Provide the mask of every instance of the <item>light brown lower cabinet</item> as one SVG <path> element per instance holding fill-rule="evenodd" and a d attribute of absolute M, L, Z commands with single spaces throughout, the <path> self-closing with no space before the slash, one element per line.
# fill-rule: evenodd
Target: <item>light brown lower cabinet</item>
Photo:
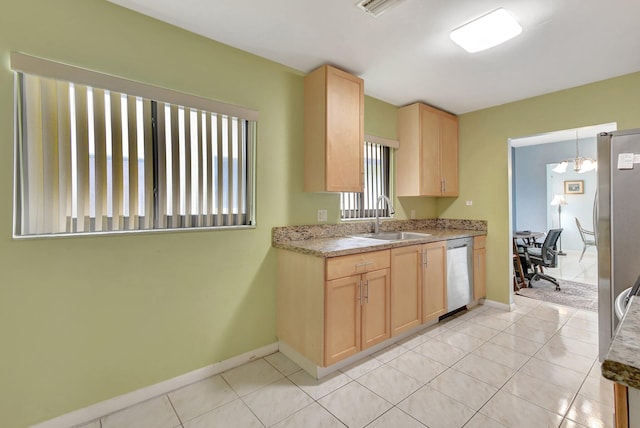
<path fill-rule="evenodd" d="M 284 250 L 278 250 L 277 319 L 277 337 L 300 354 L 320 367 L 326 367 L 389 338 L 391 334 L 390 313 L 390 249 L 327 259 Z"/>
<path fill-rule="evenodd" d="M 447 274 L 446 253 L 447 249 L 445 240 L 422 245 L 422 294 L 423 298 L 422 309 L 422 322 L 425 323 L 439 317 L 447 312 L 447 299 L 446 284 Z"/>
<path fill-rule="evenodd" d="M 360 302 L 361 288 L 361 276 L 357 275 L 333 280 L 326 282 L 325 295 L 325 361 L 327 365 L 355 354 L 360 351 L 361 337 L 361 306 Z"/>
<path fill-rule="evenodd" d="M 422 244 L 391 249 L 391 325 L 392 337 L 400 334 L 422 324 L 422 284 L 421 280 L 422 258 Z"/>
<path fill-rule="evenodd" d="M 474 276 L 474 300 L 486 297 L 486 236 L 476 236 L 474 239 L 474 247 L 473 254 L 474 266 L 473 270 Z"/>
<path fill-rule="evenodd" d="M 629 428 L 629 412 L 628 395 L 628 391 L 627 387 L 623 385 L 618 383 L 614 383 L 614 410 L 615 428 Z"/>
<path fill-rule="evenodd" d="M 390 284 L 389 269 L 381 269 L 360 275 L 326 281 L 325 302 L 325 365 L 330 365 L 390 338 Z"/>
<path fill-rule="evenodd" d="M 431 243 L 331 258 L 317 257 L 284 250 L 278 250 L 277 323 L 277 337 L 301 355 L 319 367 L 326 367 L 439 317 L 447 312 L 446 272 L 446 240 Z"/>
<path fill-rule="evenodd" d="M 392 335 L 397 335 L 445 314 L 447 307 L 446 278 L 446 240 L 432 243 L 397 248 L 391 250 L 391 275 Z"/>

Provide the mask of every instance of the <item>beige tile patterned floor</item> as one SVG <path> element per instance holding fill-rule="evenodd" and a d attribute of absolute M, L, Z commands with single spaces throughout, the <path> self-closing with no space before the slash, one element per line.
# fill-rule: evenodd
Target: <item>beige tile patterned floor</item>
<path fill-rule="evenodd" d="M 572 428 L 613 427 L 613 385 L 601 376 L 597 355 L 597 314 L 521 297 L 515 295 L 516 310 L 511 312 L 480 306 L 424 330 L 403 341 L 319 381 L 314 379 L 280 353 L 249 363 L 85 425 L 92 428 L 159 427 L 251 427 L 304 428 L 323 427 L 464 428 L 505 427 L 530 428 Z"/>

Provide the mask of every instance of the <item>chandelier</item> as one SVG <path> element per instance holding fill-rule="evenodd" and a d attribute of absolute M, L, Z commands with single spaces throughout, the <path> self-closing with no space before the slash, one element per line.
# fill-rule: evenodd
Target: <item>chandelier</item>
<path fill-rule="evenodd" d="M 561 161 L 552 171 L 558 173 L 562 173 L 566 172 L 568 164 L 572 161 L 574 165 L 573 170 L 578 173 L 583 173 L 591 171 L 597 169 L 597 161 L 590 157 L 583 157 L 579 155 L 578 140 L 578 133 L 576 130 L 576 154 L 575 158 L 572 158 Z"/>

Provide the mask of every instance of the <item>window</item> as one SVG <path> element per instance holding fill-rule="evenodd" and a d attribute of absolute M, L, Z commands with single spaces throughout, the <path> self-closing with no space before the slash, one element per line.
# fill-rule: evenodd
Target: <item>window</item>
<path fill-rule="evenodd" d="M 341 219 L 348 219 L 371 218 L 376 216 L 376 204 L 378 196 L 383 195 L 390 196 L 390 182 L 389 178 L 390 174 L 390 151 L 391 147 L 397 147 L 397 142 L 387 140 L 371 136 L 367 136 L 364 146 L 364 192 L 345 192 L 341 193 L 340 205 Z M 389 217 L 389 210 L 387 204 L 383 204 L 379 213 L 383 217 Z"/>
<path fill-rule="evenodd" d="M 257 113 L 208 100 L 18 54 L 12 54 L 12 67 L 17 71 L 16 104 L 17 133 L 16 166 L 15 236 L 210 227 L 254 226 L 254 166 Z"/>

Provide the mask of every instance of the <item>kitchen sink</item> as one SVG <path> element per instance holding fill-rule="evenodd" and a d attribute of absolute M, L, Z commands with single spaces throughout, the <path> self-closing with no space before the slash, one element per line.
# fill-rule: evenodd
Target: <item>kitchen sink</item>
<path fill-rule="evenodd" d="M 350 237 L 389 241 L 400 241 L 405 240 L 420 239 L 425 238 L 431 236 L 431 234 L 411 232 L 381 232 L 377 234 L 373 233 L 368 233 L 355 235 L 351 235 Z"/>

